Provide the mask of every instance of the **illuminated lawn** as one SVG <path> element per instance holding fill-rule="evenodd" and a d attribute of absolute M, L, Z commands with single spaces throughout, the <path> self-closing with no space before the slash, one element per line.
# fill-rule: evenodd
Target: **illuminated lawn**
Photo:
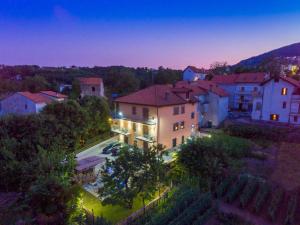
<path fill-rule="evenodd" d="M 88 192 L 83 189 L 81 189 L 81 193 L 83 194 L 83 202 L 84 208 L 88 209 L 91 213 L 93 209 L 93 211 L 95 216 L 102 216 L 113 223 L 119 222 L 120 220 L 124 219 L 131 214 L 139 209 L 143 206 L 142 201 L 139 197 L 134 200 L 134 204 L 133 209 L 127 209 L 123 207 L 116 205 L 115 206 L 109 205 L 103 206 L 98 198 L 97 198 Z M 146 205 L 148 201 L 146 201 Z"/>

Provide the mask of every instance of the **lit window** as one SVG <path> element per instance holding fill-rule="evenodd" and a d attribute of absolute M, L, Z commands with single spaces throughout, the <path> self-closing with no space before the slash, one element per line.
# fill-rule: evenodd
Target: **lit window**
<path fill-rule="evenodd" d="M 287 95 L 287 88 L 282 88 L 281 93 L 281 95 Z"/>
<path fill-rule="evenodd" d="M 183 129 L 184 129 L 184 122 L 183 120 L 180 124 L 180 128 Z"/>
<path fill-rule="evenodd" d="M 179 128 L 179 124 L 178 123 L 174 123 L 173 126 L 173 131 L 177 131 Z"/>
<path fill-rule="evenodd" d="M 278 121 L 279 119 L 279 115 L 277 114 L 270 114 L 270 120 L 274 121 Z"/>
<path fill-rule="evenodd" d="M 287 109 L 286 108 L 287 103 L 285 102 L 283 102 L 282 107 L 283 109 Z"/>

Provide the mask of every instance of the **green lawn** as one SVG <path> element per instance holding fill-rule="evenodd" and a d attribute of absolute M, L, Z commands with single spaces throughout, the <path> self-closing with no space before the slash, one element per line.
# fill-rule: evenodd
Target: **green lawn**
<path fill-rule="evenodd" d="M 132 209 L 127 209 L 118 205 L 109 205 L 103 206 L 98 198 L 97 198 L 88 192 L 81 188 L 80 192 L 82 193 L 83 203 L 84 208 L 90 211 L 90 212 L 93 210 L 95 216 L 102 216 L 114 224 L 127 217 L 131 214 L 139 209 L 143 206 L 142 201 L 139 197 L 134 200 L 134 205 Z"/>

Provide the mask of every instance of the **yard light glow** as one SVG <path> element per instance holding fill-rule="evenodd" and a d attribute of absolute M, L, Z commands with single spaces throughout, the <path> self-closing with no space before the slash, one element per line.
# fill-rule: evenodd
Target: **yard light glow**
<path fill-rule="evenodd" d="M 123 114 L 122 112 L 117 113 L 120 115 L 118 116 L 121 116 L 122 118 Z"/>
<path fill-rule="evenodd" d="M 210 133 L 208 136 L 208 138 L 211 138 L 212 137 Z"/>

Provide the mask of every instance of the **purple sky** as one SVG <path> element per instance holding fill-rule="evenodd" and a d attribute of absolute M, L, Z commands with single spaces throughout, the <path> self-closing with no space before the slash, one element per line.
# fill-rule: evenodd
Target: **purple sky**
<path fill-rule="evenodd" d="M 226 1 L 211 0 L 210 2 L 204 1 L 174 1 L 171 6 L 166 0 L 152 0 L 128 1 L 120 0 L 84 1 L 89 3 L 77 0 L 69 1 L 65 0 L 61 1 L 51 0 L 45 2 L 36 0 L 4 0 L 0 8 L 0 64 L 32 64 L 52 66 L 69 66 L 73 65 L 84 66 L 102 66 L 115 65 L 156 67 L 161 66 L 181 69 L 189 65 L 194 65 L 200 67 L 207 67 L 215 61 L 226 61 L 231 64 L 260 53 L 300 41 L 300 1 L 286 1 L 279 3 L 269 0 L 264 3 L 260 0 L 254 0 L 249 3 L 240 3 L 236 0 Z"/>

